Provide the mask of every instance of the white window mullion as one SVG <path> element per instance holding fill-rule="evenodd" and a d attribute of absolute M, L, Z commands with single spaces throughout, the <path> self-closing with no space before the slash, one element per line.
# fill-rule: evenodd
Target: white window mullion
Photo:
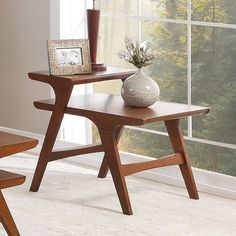
<path fill-rule="evenodd" d="M 191 105 L 192 103 L 192 96 L 191 92 L 192 80 L 192 74 L 191 70 L 192 66 L 192 59 L 191 55 L 192 51 L 192 47 L 191 43 L 192 37 L 191 32 L 192 34 L 191 23 L 191 0 L 188 0 L 187 5 L 187 30 L 188 28 L 187 36 L 188 40 L 186 41 L 188 42 L 187 49 L 188 53 L 187 60 L 187 101 L 188 105 Z M 188 118 L 188 136 L 191 137 L 192 137 L 192 118 L 190 115 Z"/>

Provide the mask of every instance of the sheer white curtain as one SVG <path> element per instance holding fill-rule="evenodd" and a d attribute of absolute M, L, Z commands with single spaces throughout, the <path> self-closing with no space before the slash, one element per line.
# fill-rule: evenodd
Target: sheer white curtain
<path fill-rule="evenodd" d="M 86 9 L 92 7 L 92 1 L 84 0 L 60 0 L 60 39 L 73 39 L 86 38 Z M 91 123 L 84 118 L 76 116 L 65 115 L 62 125 L 60 134 L 62 134 L 60 138 L 66 141 L 82 144 L 86 144 L 91 143 L 92 138 L 91 131 Z M 88 93 L 92 92 L 92 85 L 78 85 L 80 86 L 75 86 L 73 91 L 72 96 L 80 94 Z"/>

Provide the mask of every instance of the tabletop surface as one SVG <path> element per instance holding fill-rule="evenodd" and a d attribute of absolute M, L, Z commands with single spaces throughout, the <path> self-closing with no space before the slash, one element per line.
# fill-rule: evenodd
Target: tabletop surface
<path fill-rule="evenodd" d="M 18 152 L 27 150 L 36 146 L 38 142 L 36 139 L 34 139 L 22 136 L 0 131 L 0 157 L 1 157 L 13 154 Z"/>
<path fill-rule="evenodd" d="M 159 101 L 153 105 L 147 108 L 137 108 L 131 107 L 126 105 L 121 97 L 117 95 L 103 94 L 85 94 L 87 95 L 82 95 L 71 98 L 66 109 L 65 108 L 65 113 L 73 114 L 78 115 L 91 114 L 95 113 L 109 116 L 111 119 L 115 119 L 119 117 L 120 121 L 123 118 L 125 122 L 136 125 L 140 125 L 156 121 L 162 121 L 181 118 L 183 117 L 196 115 L 205 114 L 209 112 L 209 108 L 207 107 L 198 106 L 183 104 L 167 102 Z M 49 110 L 53 108 L 55 101 L 54 99 L 51 99 L 38 102 L 48 105 Z"/>
<path fill-rule="evenodd" d="M 31 79 L 33 80 L 40 81 L 46 83 L 68 83 L 73 85 L 89 83 L 101 81 L 119 79 L 125 79 L 135 73 L 137 71 L 134 69 L 127 69 L 115 67 L 107 67 L 107 71 L 93 71 L 92 73 L 88 74 L 79 75 L 63 76 L 58 76 L 50 75 L 48 71 L 46 71 L 32 72 L 28 74 Z"/>

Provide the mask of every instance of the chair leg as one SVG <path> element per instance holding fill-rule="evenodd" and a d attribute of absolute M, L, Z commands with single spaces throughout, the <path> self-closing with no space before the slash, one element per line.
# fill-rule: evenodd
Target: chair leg
<path fill-rule="evenodd" d="M 19 232 L 17 228 L 10 212 L 6 202 L 3 195 L 1 191 L 0 192 L 0 220 L 9 236 L 20 236 Z"/>
<path fill-rule="evenodd" d="M 98 175 L 99 178 L 105 178 L 107 175 L 109 169 L 107 159 L 106 153 L 103 158 L 103 159 Z M 123 130 L 124 126 L 118 126 L 117 128 L 116 126 L 115 132 L 115 136 L 117 143 L 118 143 Z"/>
<path fill-rule="evenodd" d="M 195 199 L 199 199 L 198 193 L 193 175 L 189 159 L 189 156 L 186 149 L 184 139 L 181 132 L 180 127 L 180 121 L 178 120 L 168 120 L 170 121 L 165 121 L 165 123 L 172 145 L 173 149 L 175 153 L 182 153 L 183 157 L 185 163 L 180 165 L 179 166 L 183 177 L 185 182 L 186 187 L 188 191 L 190 198 Z"/>

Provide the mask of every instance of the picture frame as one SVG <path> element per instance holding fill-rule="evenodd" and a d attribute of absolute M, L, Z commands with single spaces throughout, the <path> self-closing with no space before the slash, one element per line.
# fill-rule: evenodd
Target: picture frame
<path fill-rule="evenodd" d="M 91 63 L 90 59 L 89 40 L 87 39 L 71 39 L 67 40 L 48 40 L 47 43 L 48 51 L 49 65 L 50 75 L 67 75 L 86 74 L 91 73 Z"/>

